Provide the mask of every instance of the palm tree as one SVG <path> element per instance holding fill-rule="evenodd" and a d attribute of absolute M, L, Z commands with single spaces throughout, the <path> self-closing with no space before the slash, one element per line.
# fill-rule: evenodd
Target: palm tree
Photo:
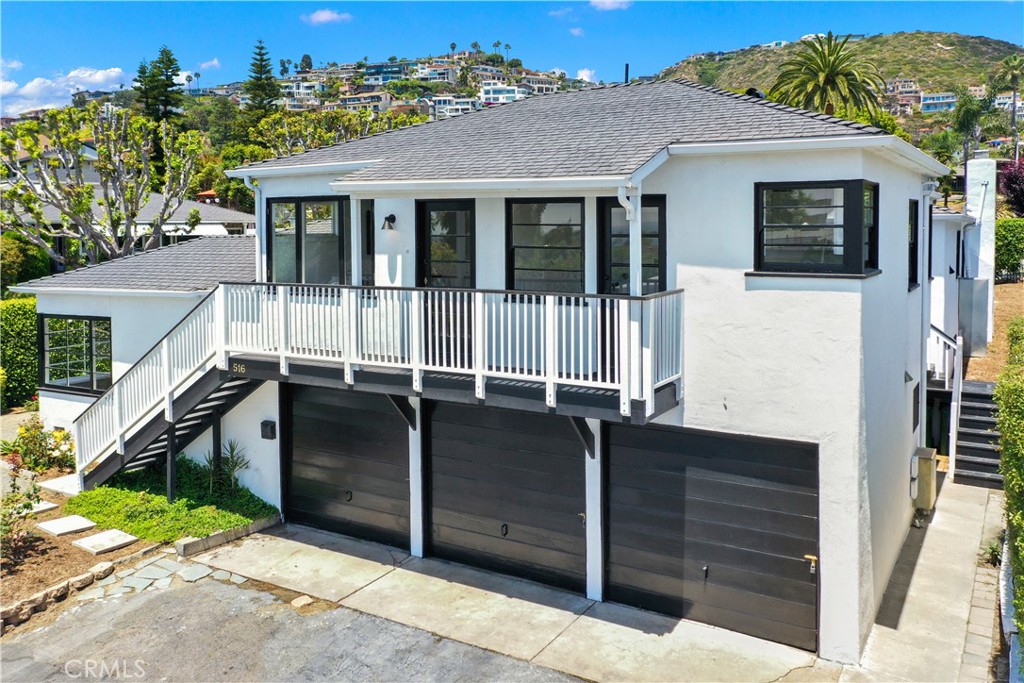
<path fill-rule="evenodd" d="M 865 109 L 872 112 L 878 108 L 878 92 L 884 92 L 884 81 L 876 66 L 860 59 L 855 49 L 847 47 L 849 37 L 839 40 L 830 31 L 825 37 L 818 36 L 806 41 L 800 52 L 782 64 L 780 74 L 769 92 L 772 98 L 800 108 L 822 112 L 831 115 L 840 107 L 848 110 Z"/>
<path fill-rule="evenodd" d="M 962 138 L 964 171 L 964 186 L 967 187 L 967 162 L 970 158 L 973 143 L 980 141 L 982 130 L 982 118 L 993 109 L 994 101 L 994 94 L 990 91 L 983 99 L 970 94 L 965 87 L 960 86 L 954 90 L 957 96 L 957 101 L 951 116 L 952 129 Z"/>
<path fill-rule="evenodd" d="M 1024 58 L 1020 55 L 1010 55 L 1000 62 L 995 76 L 998 80 L 1009 85 L 1012 91 L 1011 118 L 1011 136 L 1014 146 L 1014 161 L 1019 160 L 1019 143 L 1017 135 L 1017 107 L 1018 93 L 1021 79 L 1024 75 Z"/>
<path fill-rule="evenodd" d="M 454 53 L 456 49 L 457 45 L 454 41 L 450 43 L 450 58 L 454 58 Z"/>
<path fill-rule="evenodd" d="M 478 41 L 474 41 L 470 46 L 473 51 L 479 53 L 481 50 L 481 46 L 479 42 Z"/>
<path fill-rule="evenodd" d="M 187 89 L 191 91 L 191 84 L 193 80 L 193 76 L 191 74 L 187 74 L 185 78 L 187 85 Z"/>
<path fill-rule="evenodd" d="M 196 89 L 199 90 L 199 80 L 201 76 L 202 75 L 198 72 L 197 71 L 194 75 L 194 76 L 196 83 Z"/>
<path fill-rule="evenodd" d="M 499 52 L 502 43 L 499 39 L 492 44 L 493 49 L 494 48 L 495 52 Z"/>
<path fill-rule="evenodd" d="M 509 43 L 505 43 L 504 46 L 506 61 L 508 60 L 508 57 L 511 46 Z"/>

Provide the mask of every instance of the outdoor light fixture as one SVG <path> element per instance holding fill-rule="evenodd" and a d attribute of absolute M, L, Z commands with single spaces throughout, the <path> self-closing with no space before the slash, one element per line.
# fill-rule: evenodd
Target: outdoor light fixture
<path fill-rule="evenodd" d="M 396 221 L 396 218 L 394 214 L 390 214 L 385 216 L 383 226 L 382 224 L 381 230 L 393 230 L 395 229 L 394 225 Z"/>

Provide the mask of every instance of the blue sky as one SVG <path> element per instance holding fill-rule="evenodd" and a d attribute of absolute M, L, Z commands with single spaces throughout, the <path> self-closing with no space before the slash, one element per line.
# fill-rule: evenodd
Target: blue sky
<path fill-rule="evenodd" d="M 665 2 L 610 0 L 555 2 L 21 2 L 3 1 L 0 20 L 0 96 L 6 114 L 41 106 L 65 104 L 76 89 L 111 89 L 123 82 L 127 88 L 140 60 L 154 58 L 161 43 L 171 47 L 186 72 L 201 72 L 203 86 L 244 79 L 254 40 L 263 38 L 274 61 L 311 54 L 315 63 L 353 61 L 360 58 L 414 57 L 447 52 L 450 41 L 467 48 L 474 40 L 488 48 L 496 39 L 512 45 L 511 55 L 521 58 L 528 67 L 543 70 L 557 68 L 595 80 L 621 80 L 625 62 L 631 63 L 631 75 L 652 74 L 694 52 L 729 49 L 830 30 L 839 33 L 885 33 L 916 30 L 954 31 L 1024 43 L 1024 1 L 984 2 Z"/>

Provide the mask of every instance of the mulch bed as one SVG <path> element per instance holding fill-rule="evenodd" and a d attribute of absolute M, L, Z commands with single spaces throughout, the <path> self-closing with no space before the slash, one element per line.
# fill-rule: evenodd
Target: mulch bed
<path fill-rule="evenodd" d="M 136 552 L 153 543 L 140 540 L 124 548 L 96 556 L 72 545 L 73 541 L 104 530 L 98 527 L 82 533 L 56 537 L 35 531 L 26 555 L 17 565 L 6 558 L 0 559 L 0 604 L 7 605 L 30 596 L 61 581 L 83 574 L 99 562 L 110 561 Z M 43 490 L 40 498 L 62 506 L 44 513 L 35 515 L 31 522 L 33 528 L 36 523 L 64 516 L 63 507 L 66 498 Z M 58 471 L 55 476 L 66 474 Z"/>

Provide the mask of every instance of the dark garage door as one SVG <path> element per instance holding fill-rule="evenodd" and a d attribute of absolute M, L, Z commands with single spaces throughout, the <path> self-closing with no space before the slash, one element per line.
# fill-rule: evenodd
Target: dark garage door
<path fill-rule="evenodd" d="M 438 556 L 580 591 L 585 586 L 585 517 L 584 449 L 566 417 L 465 405 L 433 403 L 429 412 L 430 524 L 431 553 Z"/>
<path fill-rule="evenodd" d="M 286 514 L 289 521 L 402 547 L 409 546 L 409 427 L 385 396 L 294 385 L 288 388 L 291 426 L 291 452 Z"/>
<path fill-rule="evenodd" d="M 669 428 L 610 425 L 607 430 L 607 543 L 605 599 L 703 622 L 813 651 L 817 645 L 817 579 L 804 555 L 818 555 L 817 446 L 724 436 Z"/>

